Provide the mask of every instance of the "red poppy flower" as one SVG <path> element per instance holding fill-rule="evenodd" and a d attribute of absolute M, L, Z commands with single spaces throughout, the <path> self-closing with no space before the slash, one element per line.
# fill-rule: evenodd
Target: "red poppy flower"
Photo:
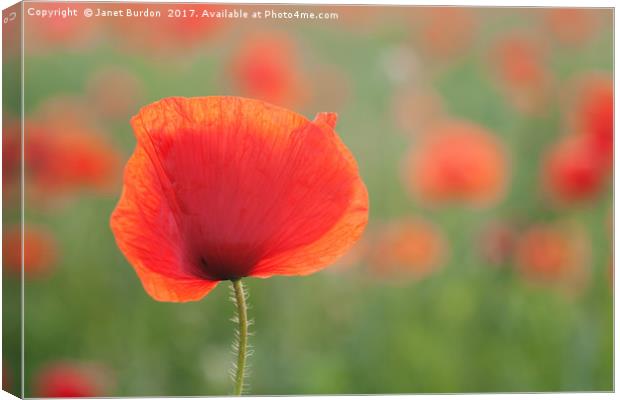
<path fill-rule="evenodd" d="M 48 364 L 39 370 L 34 380 L 34 392 L 37 397 L 67 398 L 84 397 L 101 397 L 107 395 L 112 383 L 110 376 L 106 369 L 100 365 L 96 364 L 91 364 L 62 361 Z"/>
<path fill-rule="evenodd" d="M 498 199 L 503 193 L 508 174 L 507 157 L 499 139 L 483 128 L 472 123 L 460 121 L 449 121 L 435 125 L 422 135 L 420 142 L 414 145 L 406 160 L 405 181 L 412 193 L 425 203 L 432 204 L 451 202 L 461 202 L 473 205 L 486 205 Z"/>
<path fill-rule="evenodd" d="M 561 204 L 568 204 L 592 199 L 600 193 L 606 181 L 607 173 L 603 161 L 594 148 L 590 139 L 584 135 L 567 135 L 554 145 L 544 160 L 542 177 L 543 187 L 553 200 Z"/>
<path fill-rule="evenodd" d="M 587 280 L 586 268 L 588 263 L 590 250 L 588 241 L 580 228 L 571 225 L 551 224 L 539 224 L 531 227 L 522 234 L 517 242 L 515 255 L 517 267 L 526 279 L 535 282 L 555 283 L 567 289 L 575 289 L 583 287 Z"/>
<path fill-rule="evenodd" d="M 27 142 L 25 146 L 26 174 L 37 194 L 48 193 L 62 194 L 82 188 L 90 188 L 106 192 L 115 186 L 117 173 L 120 166 L 120 155 L 102 136 L 92 132 L 58 131 L 48 129 L 35 123 L 29 123 L 26 129 Z"/>
<path fill-rule="evenodd" d="M 291 106 L 296 106 L 305 100 L 308 96 L 308 89 L 304 82 L 300 69 L 296 45 L 288 35 L 274 33 L 260 33 L 247 39 L 233 59 L 231 69 L 232 79 L 239 91 L 244 95 L 277 104 L 283 104 Z"/>
<path fill-rule="evenodd" d="M 56 242 L 51 234 L 43 228 L 31 225 L 25 225 L 24 230 L 24 254 L 23 265 L 25 276 L 29 278 L 35 278 L 43 275 L 48 272 L 55 262 L 57 251 Z M 21 252 L 22 246 L 21 235 L 22 229 L 19 225 L 5 229 L 3 233 L 3 264 L 7 272 L 17 276 L 21 276 L 22 261 L 22 256 Z"/>
<path fill-rule="evenodd" d="M 607 167 L 612 167 L 613 163 L 614 97 L 613 81 L 608 76 L 601 74 L 591 74 L 577 79 L 575 97 L 577 100 L 573 114 L 575 115 L 578 132 L 588 135 L 595 149 L 604 160 Z"/>
<path fill-rule="evenodd" d="M 111 218 L 111 226 L 119 246 L 138 274 L 146 291 L 158 301 L 190 301 L 202 298 L 221 281 L 250 276 L 265 278 L 274 275 L 307 275 L 329 265 L 346 252 L 360 236 L 367 222 L 368 206 L 367 192 L 358 172 L 355 160 L 334 131 L 336 114 L 322 112 L 311 122 L 299 114 L 256 100 L 233 97 L 204 97 L 200 98 L 167 98 L 145 107 L 132 120 L 138 146 L 126 166 L 123 194 Z"/>
<path fill-rule="evenodd" d="M 380 229 L 373 239 L 372 245 L 369 250 L 368 260 L 371 271 L 375 275 L 387 278 L 410 278 L 416 280 L 422 279 L 429 275 L 441 266 L 446 257 L 446 243 L 437 228 L 428 222 L 418 219 L 409 219 L 386 225 Z"/>

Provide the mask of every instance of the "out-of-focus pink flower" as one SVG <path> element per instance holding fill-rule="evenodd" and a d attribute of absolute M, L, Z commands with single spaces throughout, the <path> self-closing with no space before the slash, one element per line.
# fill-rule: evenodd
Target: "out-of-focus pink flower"
<path fill-rule="evenodd" d="M 441 267 L 447 257 L 447 245 L 438 228 L 429 222 L 419 219 L 409 219 L 401 221 L 390 223 L 382 227 L 372 236 L 368 251 L 368 262 L 371 274 L 388 279 L 398 279 L 402 278 L 420 280 L 428 276 Z"/>
<path fill-rule="evenodd" d="M 57 245 L 51 233 L 42 227 L 26 224 L 23 229 L 24 234 L 23 261 L 24 275 L 28 278 L 37 278 L 43 276 L 48 273 L 53 266 L 57 257 Z M 3 263 L 6 272 L 16 276 L 21 276 L 22 260 L 22 243 L 21 238 L 22 228 L 19 226 L 7 227 L 3 232 Z"/>
<path fill-rule="evenodd" d="M 113 383 L 110 373 L 105 367 L 99 364 L 68 361 L 60 361 L 47 364 L 40 369 L 34 379 L 34 392 L 36 397 L 70 398 L 81 397 L 98 397 L 109 396 Z"/>
<path fill-rule="evenodd" d="M 406 185 L 413 194 L 427 205 L 438 205 L 448 203 L 461 203 L 476 206 L 484 206 L 496 202 L 503 195 L 508 178 L 508 157 L 500 139 L 482 127 L 472 123 L 463 121 L 445 121 L 434 125 L 421 137 L 419 143 L 414 144 L 406 159 L 404 175 Z"/>
<path fill-rule="evenodd" d="M 240 95 L 255 98 L 282 106 L 294 107 L 304 102 L 309 97 L 309 89 L 302 75 L 297 46 L 290 36 L 283 33 L 271 32 L 261 32 L 254 35 L 248 36 L 232 60 L 230 68 L 234 84 Z"/>

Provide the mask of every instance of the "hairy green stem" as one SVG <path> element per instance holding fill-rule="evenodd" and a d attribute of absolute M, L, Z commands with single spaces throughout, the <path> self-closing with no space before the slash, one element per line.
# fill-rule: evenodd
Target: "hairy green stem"
<path fill-rule="evenodd" d="M 240 279 L 232 280 L 232 286 L 234 293 L 234 299 L 237 310 L 237 315 L 238 327 L 236 348 L 237 354 L 236 369 L 234 373 L 234 395 L 239 396 L 243 393 L 244 385 L 244 378 L 246 370 L 246 362 L 248 354 L 247 348 L 248 346 L 248 332 L 249 322 L 247 316 L 247 311 L 246 296 L 243 285 Z"/>

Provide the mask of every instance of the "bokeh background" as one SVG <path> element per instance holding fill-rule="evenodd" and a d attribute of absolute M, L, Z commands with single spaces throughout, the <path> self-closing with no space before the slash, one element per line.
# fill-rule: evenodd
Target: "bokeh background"
<path fill-rule="evenodd" d="M 613 30 L 611 9 L 370 7 L 362 6 L 130 5 L 162 12 L 162 18 L 82 18 L 83 8 L 126 9 L 128 4 L 26 4 L 37 9 L 78 8 L 79 18 L 25 16 L 24 74 L 25 132 L 25 395 L 30 396 L 96 396 L 225 395 L 231 392 L 233 309 L 225 283 L 196 304 L 158 303 L 149 297 L 115 244 L 108 219 L 121 192 L 122 168 L 136 143 L 128 121 L 143 105 L 167 96 L 240 95 L 262 99 L 312 117 L 320 110 L 339 113 L 337 131 L 357 159 L 370 196 L 370 222 L 361 242 L 336 264 L 310 277 L 248 279 L 253 326 L 250 389 L 251 394 L 324 394 L 549 391 L 612 391 L 613 346 L 612 291 Z M 3 143 L 3 276 L 7 298 L 19 295 L 19 106 L 5 101 Z M 167 18 L 167 9 L 328 12 L 339 16 L 321 20 L 225 19 Z M 15 389 L 20 371 L 19 325 L 4 323 L 3 387 Z M 19 50 L 5 34 L 5 71 L 19 73 Z M 3 98 L 18 98 L 19 82 L 5 79 Z M 6 307 L 5 319 L 19 321 L 18 307 Z"/>

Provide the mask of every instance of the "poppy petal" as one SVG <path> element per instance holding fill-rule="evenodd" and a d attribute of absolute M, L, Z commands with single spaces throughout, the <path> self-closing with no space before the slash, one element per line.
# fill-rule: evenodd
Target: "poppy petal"
<path fill-rule="evenodd" d="M 359 237 L 366 224 L 368 207 L 367 193 L 359 174 L 353 157 L 331 128 L 336 121 L 335 114 L 320 114 L 315 122 L 311 122 L 301 115 L 260 101 L 233 97 L 205 97 L 201 98 L 168 98 L 145 107 L 132 121 L 139 145 L 148 156 L 169 210 L 178 222 L 178 240 L 186 244 L 187 264 L 194 276 L 212 280 L 232 279 L 244 276 L 266 277 L 275 274 L 304 275 L 322 268 L 344 253 Z"/>
<path fill-rule="evenodd" d="M 197 300 L 203 297 L 216 286 L 217 282 L 197 278 L 187 272 L 189 270 L 175 220 L 170 217 L 170 213 L 151 163 L 144 151 L 138 148 L 127 163 L 125 174 L 125 186 L 120 200 L 111 218 L 111 224 L 118 246 L 134 267 L 147 293 L 157 300 L 179 302 Z"/>

